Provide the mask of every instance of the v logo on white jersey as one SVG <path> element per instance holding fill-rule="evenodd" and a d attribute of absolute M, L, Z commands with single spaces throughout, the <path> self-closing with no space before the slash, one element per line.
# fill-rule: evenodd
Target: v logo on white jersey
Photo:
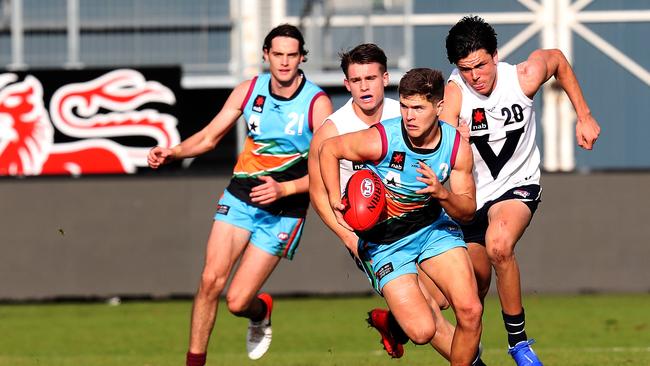
<path fill-rule="evenodd" d="M 519 129 L 506 132 L 506 140 L 499 154 L 495 154 L 489 144 L 489 134 L 480 136 L 474 136 L 470 137 L 470 143 L 473 143 L 490 171 L 492 178 L 496 179 L 499 173 L 504 166 L 513 155 L 518 144 L 520 138 L 524 131 L 524 127 L 519 128 Z"/>

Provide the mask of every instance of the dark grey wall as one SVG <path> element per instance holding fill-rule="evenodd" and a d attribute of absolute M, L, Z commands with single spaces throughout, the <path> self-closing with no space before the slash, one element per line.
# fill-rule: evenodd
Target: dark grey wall
<path fill-rule="evenodd" d="M 530 227 L 517 247 L 526 291 L 555 292 L 584 292 L 599 291 L 626 292 L 631 291 L 650 292 L 650 268 L 647 263 L 650 256 L 650 225 L 646 222 L 650 211 L 650 173 L 634 173 L 574 175 L 544 175 L 542 179 L 543 189 L 543 201 Z"/>
<path fill-rule="evenodd" d="M 227 182 L 227 177 L 118 177 L 110 178 L 0 180 L 0 230 L 2 237 L 0 244 L 0 299 L 43 299 L 59 297 L 132 296 L 187 296 L 194 292 L 201 270 L 205 245 L 216 200 Z M 580 292 L 585 291 L 650 292 L 650 272 L 648 268 L 650 227 L 647 223 L 650 213 L 647 189 L 650 185 L 650 172 L 582 175 L 543 175 L 543 204 L 517 248 L 525 292 Z M 341 245 L 311 211 L 295 261 L 283 261 L 265 288 L 275 293 L 356 293 L 369 291 L 367 280 L 356 268 Z"/>

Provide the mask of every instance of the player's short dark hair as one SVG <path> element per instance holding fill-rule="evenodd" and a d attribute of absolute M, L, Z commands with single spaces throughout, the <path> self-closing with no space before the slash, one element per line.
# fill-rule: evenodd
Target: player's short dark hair
<path fill-rule="evenodd" d="M 434 104 L 443 99 L 444 93 L 445 82 L 441 71 L 428 68 L 416 68 L 408 71 L 401 79 L 398 88 L 398 90 L 400 97 L 408 97 L 416 95 L 422 96 L 428 101 Z"/>
<path fill-rule="evenodd" d="M 493 27 L 478 16 L 465 16 L 449 30 L 446 40 L 446 44 L 447 56 L 450 63 L 455 64 L 461 59 L 466 57 L 471 53 L 484 48 L 490 56 L 495 54 L 497 47 L 497 35 Z"/>
<path fill-rule="evenodd" d="M 304 57 L 308 54 L 308 50 L 304 49 L 305 42 L 302 34 L 300 30 L 296 27 L 292 25 L 288 24 L 282 24 L 269 31 L 264 40 L 263 47 L 263 51 L 267 51 L 270 50 L 272 44 L 272 40 L 277 37 L 287 37 L 296 39 L 299 43 L 299 50 L 300 54 Z M 307 61 L 306 56 L 303 61 Z"/>
<path fill-rule="evenodd" d="M 339 55 L 341 68 L 347 79 L 348 75 L 348 68 L 350 64 L 362 64 L 379 63 L 381 66 L 381 72 L 384 73 L 387 69 L 387 58 L 383 50 L 375 44 L 371 43 L 364 43 L 366 44 L 361 44 L 346 52 L 340 52 Z"/>

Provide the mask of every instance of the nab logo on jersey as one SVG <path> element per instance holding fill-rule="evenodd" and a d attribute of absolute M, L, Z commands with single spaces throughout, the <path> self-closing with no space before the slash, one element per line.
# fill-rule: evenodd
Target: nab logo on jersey
<path fill-rule="evenodd" d="M 475 131 L 486 130 L 488 129 L 488 125 L 486 117 L 484 108 L 477 108 L 472 110 L 472 114 L 471 131 Z"/>
<path fill-rule="evenodd" d="M 402 171 L 403 171 L 404 167 L 405 156 L 405 152 L 398 151 L 394 151 L 392 155 L 389 165 L 390 168 L 396 169 Z"/>
<path fill-rule="evenodd" d="M 254 101 L 254 103 L 252 107 L 252 110 L 259 113 L 262 113 L 266 97 L 262 95 L 257 95 Z"/>

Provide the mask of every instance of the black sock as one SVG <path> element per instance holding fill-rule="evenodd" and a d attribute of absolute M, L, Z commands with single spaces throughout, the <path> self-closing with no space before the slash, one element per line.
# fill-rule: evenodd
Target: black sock
<path fill-rule="evenodd" d="M 251 318 L 252 321 L 257 322 L 264 320 L 264 319 L 266 316 L 268 310 L 265 302 L 259 298 L 256 297 L 255 299 L 257 302 L 258 300 L 261 305 L 261 310 L 259 314 L 259 315 L 256 316 Z"/>
<path fill-rule="evenodd" d="M 481 360 L 483 359 L 479 358 L 471 365 L 474 366 L 488 366 Z"/>
<path fill-rule="evenodd" d="M 506 330 L 508 334 L 508 342 L 510 347 L 514 347 L 518 343 L 527 340 L 527 336 L 525 330 L 525 317 L 524 310 L 522 307 L 522 312 L 517 315 L 509 315 L 502 312 L 504 322 Z"/>
<path fill-rule="evenodd" d="M 388 311 L 388 324 L 390 332 L 398 343 L 403 344 L 407 343 L 409 339 L 399 324 L 396 320 L 391 311 Z"/>
<path fill-rule="evenodd" d="M 481 356 L 481 345 L 479 344 L 473 363 L 472 362 L 471 366 L 487 366 L 482 360 L 480 356 Z"/>

